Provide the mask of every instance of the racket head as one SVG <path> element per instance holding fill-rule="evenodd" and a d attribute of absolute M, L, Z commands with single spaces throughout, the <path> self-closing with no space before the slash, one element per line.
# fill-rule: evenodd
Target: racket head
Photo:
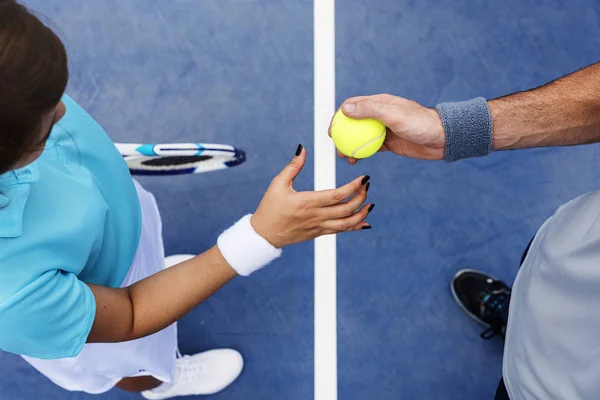
<path fill-rule="evenodd" d="M 246 159 L 245 152 L 230 145 L 193 143 L 151 144 L 117 143 L 116 147 L 124 158 L 132 175 L 169 175 L 198 174 L 230 168 L 244 163 Z"/>

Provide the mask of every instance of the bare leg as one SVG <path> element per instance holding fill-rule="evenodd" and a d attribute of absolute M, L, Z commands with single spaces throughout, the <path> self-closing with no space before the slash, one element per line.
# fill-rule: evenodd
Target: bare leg
<path fill-rule="evenodd" d="M 148 390 L 153 389 L 161 385 L 163 382 L 151 376 L 141 376 L 139 377 L 125 378 L 120 381 L 116 386 L 118 388 L 130 392 L 140 392 Z"/>

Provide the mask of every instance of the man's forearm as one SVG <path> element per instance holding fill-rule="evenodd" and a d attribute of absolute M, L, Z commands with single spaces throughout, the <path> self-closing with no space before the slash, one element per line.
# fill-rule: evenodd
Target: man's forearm
<path fill-rule="evenodd" d="M 564 146 L 600 142 L 600 62 L 538 88 L 489 101 L 489 105 L 493 122 L 493 150 L 501 150 L 553 146 Z"/>

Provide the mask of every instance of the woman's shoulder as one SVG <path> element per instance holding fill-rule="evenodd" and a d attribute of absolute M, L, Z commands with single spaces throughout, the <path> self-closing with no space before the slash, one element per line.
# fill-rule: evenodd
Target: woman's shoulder
<path fill-rule="evenodd" d="M 102 133 L 102 137 L 106 135 L 106 133 L 98 122 L 81 106 L 72 98 L 66 94 L 63 94 L 62 101 L 65 105 L 66 111 L 64 116 L 55 124 L 60 127 L 72 136 L 78 136 L 79 133 L 84 133 L 86 134 L 76 138 L 83 140 L 97 138 L 97 133 Z"/>
<path fill-rule="evenodd" d="M 59 269 L 77 274 L 84 268 L 91 252 L 98 250 L 101 245 L 106 221 L 108 206 L 96 187 L 90 183 L 90 179 L 77 175 L 64 174 L 58 165 L 37 161 L 24 168 L 0 175 L 0 282 L 11 282 L 19 286 L 18 281 L 31 279 L 53 269 Z"/>

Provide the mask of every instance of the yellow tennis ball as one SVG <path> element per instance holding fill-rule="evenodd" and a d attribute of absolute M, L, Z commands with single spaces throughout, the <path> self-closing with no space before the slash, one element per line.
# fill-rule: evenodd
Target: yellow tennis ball
<path fill-rule="evenodd" d="M 379 121 L 372 119 L 362 119 L 358 120 L 347 117 L 340 109 L 335 115 L 332 121 L 331 128 L 331 136 L 337 149 L 346 156 L 360 159 L 369 157 L 377 152 L 383 144 L 386 136 L 386 127 Z"/>

